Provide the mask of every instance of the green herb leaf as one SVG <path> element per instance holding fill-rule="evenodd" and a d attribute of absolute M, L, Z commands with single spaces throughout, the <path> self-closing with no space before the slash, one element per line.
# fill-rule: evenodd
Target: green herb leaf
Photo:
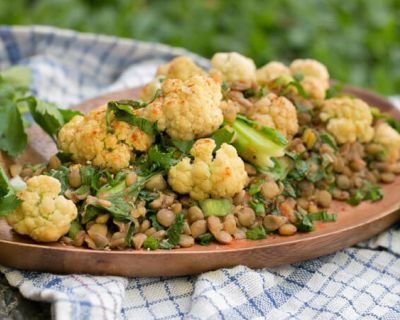
<path fill-rule="evenodd" d="M 74 117 L 78 115 L 83 116 L 83 113 L 77 110 L 69 109 L 58 109 L 64 121 L 64 123 L 68 123 Z"/>
<path fill-rule="evenodd" d="M 204 246 L 208 245 L 214 240 L 214 236 L 210 233 L 205 233 L 201 235 L 199 235 L 196 239 L 196 240 L 200 245 Z"/>
<path fill-rule="evenodd" d="M 82 226 L 79 220 L 79 215 L 78 218 L 74 220 L 71 224 L 70 228 L 68 232 L 68 237 L 72 239 L 75 239 L 76 236 L 81 229 L 82 231 Z"/>
<path fill-rule="evenodd" d="M 2 168 L 0 166 L 0 217 L 5 216 L 17 209 L 18 207 L 22 202 L 16 195 L 15 191 L 14 190 L 11 186 L 7 177 L 7 176 Z"/>
<path fill-rule="evenodd" d="M 212 136 L 211 137 L 215 142 L 216 143 L 216 147 L 215 150 L 218 150 L 224 142 L 225 143 L 231 143 L 234 136 L 234 132 L 229 130 L 228 129 L 227 127 L 223 127 L 214 132 Z"/>
<path fill-rule="evenodd" d="M 187 140 L 189 141 L 181 140 L 176 140 L 172 139 L 171 141 L 174 146 L 181 152 L 184 154 L 188 154 L 194 143 L 194 140 Z"/>
<path fill-rule="evenodd" d="M 16 106 L 16 104 L 9 100 L 1 101 L 0 108 L 0 149 L 4 151 L 9 155 L 14 158 L 21 154 L 25 148 L 27 143 L 27 136 L 24 130 L 24 124 L 19 110 Z"/>
<path fill-rule="evenodd" d="M 297 217 L 299 221 L 296 225 L 297 230 L 303 232 L 310 232 L 314 230 L 314 225 L 308 214 L 302 215 L 298 213 L 297 216 Z"/>
<path fill-rule="evenodd" d="M 264 183 L 265 181 L 262 179 L 255 179 L 250 186 L 248 190 L 249 193 L 252 197 L 261 191 L 261 187 Z"/>
<path fill-rule="evenodd" d="M 158 231 L 162 230 L 164 229 L 162 225 L 157 221 L 156 215 L 155 213 L 153 214 L 148 214 L 147 218 L 150 220 L 151 224 L 151 226 L 155 228 L 157 232 Z"/>
<path fill-rule="evenodd" d="M 255 211 L 256 215 L 264 215 L 266 210 L 265 209 L 264 203 L 260 201 L 257 199 L 252 199 L 248 201 L 249 206 Z"/>
<path fill-rule="evenodd" d="M 262 225 L 252 228 L 246 232 L 246 238 L 252 240 L 256 240 L 265 239 L 266 237 L 266 232 Z"/>
<path fill-rule="evenodd" d="M 309 213 L 308 216 L 311 221 L 322 221 L 327 222 L 336 221 L 337 217 L 337 215 L 335 214 L 330 214 L 325 211 L 321 211 L 319 212 L 313 213 Z"/>
<path fill-rule="evenodd" d="M 174 150 L 172 150 L 165 152 L 161 151 L 159 146 L 157 145 L 152 145 L 148 151 L 148 159 L 155 164 L 156 164 L 157 167 L 162 169 L 167 170 L 172 166 L 173 166 L 179 162 L 179 158 L 176 158 L 175 155 Z"/>
<path fill-rule="evenodd" d="M 68 168 L 64 166 L 62 166 L 57 169 L 52 169 L 48 172 L 45 174 L 47 175 L 57 179 L 60 182 L 61 186 L 61 193 L 64 193 L 68 188 Z"/>
<path fill-rule="evenodd" d="M 179 242 L 181 233 L 182 233 L 184 218 L 182 214 L 178 213 L 176 216 L 174 223 L 171 225 L 167 231 L 167 237 L 169 242 L 174 246 L 176 246 Z"/>
<path fill-rule="evenodd" d="M 326 132 L 321 132 L 319 135 L 320 138 L 322 142 L 327 144 L 331 147 L 336 151 L 338 150 L 338 147 L 335 140 L 333 136 Z"/>
<path fill-rule="evenodd" d="M 146 249 L 155 250 L 159 248 L 159 241 L 152 236 L 150 236 L 146 238 L 143 243 L 143 247 Z"/>
<path fill-rule="evenodd" d="M 125 104 L 121 104 L 115 101 L 108 102 L 108 107 L 106 117 L 107 127 L 112 133 L 113 129 L 112 130 L 110 120 L 111 114 L 109 113 L 113 112 L 116 120 L 125 122 L 131 125 L 131 126 L 135 126 L 139 128 L 144 132 L 149 135 L 155 135 L 155 126 L 151 122 L 146 119 L 139 117 L 135 116 L 132 111 L 131 106 Z"/>

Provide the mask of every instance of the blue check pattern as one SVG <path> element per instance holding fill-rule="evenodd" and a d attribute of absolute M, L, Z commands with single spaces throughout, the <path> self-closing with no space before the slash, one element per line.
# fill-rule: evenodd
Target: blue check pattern
<path fill-rule="evenodd" d="M 243 319 L 400 319 L 400 226 L 398 225 L 373 239 L 337 253 L 305 262 L 272 269 L 253 270 L 243 266 L 205 273 L 197 276 L 166 278 L 128 278 L 105 276 L 77 275 L 57 275 L 16 270 L 0 266 L 0 271 L 4 273 L 10 284 L 17 287 L 26 298 L 52 303 L 52 315 L 56 319 Z M 42 99 L 53 101 L 66 108 L 78 102 L 109 91 L 140 85 L 151 80 L 158 65 L 180 54 L 190 54 L 203 68 L 208 66 L 209 61 L 180 49 L 168 47 L 164 45 L 75 32 L 45 27 L 14 27 L 2 26 L 0 30 L 0 69 L 16 64 L 32 67 L 34 81 L 31 89 Z"/>

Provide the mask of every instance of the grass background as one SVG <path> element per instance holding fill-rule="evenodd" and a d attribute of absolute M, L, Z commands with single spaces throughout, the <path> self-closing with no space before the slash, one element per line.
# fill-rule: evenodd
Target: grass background
<path fill-rule="evenodd" d="M 161 42 L 186 48 L 207 57 L 211 57 L 215 51 L 238 51 L 253 58 L 259 67 L 270 60 L 280 60 L 287 62 L 298 57 L 311 57 L 319 60 L 328 66 L 332 77 L 346 82 L 371 88 L 385 94 L 400 93 L 400 0 L 394 0 L 206 0 L 137 0 L 1 0 L 0 5 L 0 23 L 5 24 L 44 24 L 90 32 Z"/>

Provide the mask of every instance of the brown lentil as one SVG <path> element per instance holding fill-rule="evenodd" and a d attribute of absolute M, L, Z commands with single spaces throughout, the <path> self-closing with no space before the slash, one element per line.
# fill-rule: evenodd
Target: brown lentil
<path fill-rule="evenodd" d="M 105 237 L 107 235 L 108 231 L 108 229 L 106 225 L 104 224 L 94 223 L 88 228 L 87 232 L 89 236 L 93 239 L 93 237 L 95 234 L 99 234 Z"/>
<path fill-rule="evenodd" d="M 240 192 L 236 194 L 233 198 L 233 204 L 235 205 L 239 205 L 243 204 L 246 198 L 246 194 L 245 190 L 241 190 Z"/>
<path fill-rule="evenodd" d="M 324 190 L 318 190 L 315 194 L 315 200 L 317 203 L 319 205 L 325 208 L 329 208 L 332 202 L 332 196 L 328 191 Z"/>
<path fill-rule="evenodd" d="M 140 226 L 139 231 L 140 232 L 142 233 L 149 229 L 151 226 L 151 225 L 150 221 L 146 219 L 146 220 L 143 221 Z"/>
<path fill-rule="evenodd" d="M 336 178 L 336 183 L 337 187 L 343 190 L 348 190 L 351 186 L 351 182 L 349 178 L 345 175 L 338 175 Z"/>
<path fill-rule="evenodd" d="M 130 172 L 130 174 L 129 172 L 125 178 L 125 183 L 127 187 L 128 185 L 128 187 L 136 183 L 137 179 L 137 177 L 136 173 L 132 172 Z"/>
<path fill-rule="evenodd" d="M 159 230 L 152 234 L 152 237 L 156 238 L 154 239 L 160 240 L 164 238 L 166 234 L 166 231 L 164 230 Z"/>
<path fill-rule="evenodd" d="M 250 165 L 252 164 L 245 163 L 245 170 L 249 176 L 253 176 L 257 174 L 257 171 L 254 166 Z"/>
<path fill-rule="evenodd" d="M 277 230 L 288 221 L 287 217 L 283 216 L 267 215 L 266 215 L 263 220 L 263 225 L 268 232 L 272 232 Z"/>
<path fill-rule="evenodd" d="M 289 221 L 293 223 L 297 222 L 297 220 L 294 209 L 296 202 L 294 199 L 290 198 L 289 198 L 280 203 L 279 205 L 279 209 L 282 215 L 288 218 Z"/>
<path fill-rule="evenodd" d="M 82 185 L 82 181 L 80 173 L 80 166 L 78 165 L 74 165 L 69 168 L 68 178 L 68 182 L 70 186 L 74 188 L 78 188 Z"/>
<path fill-rule="evenodd" d="M 175 220 L 175 215 L 171 210 L 167 209 L 162 209 L 157 212 L 156 217 L 158 222 L 165 227 L 168 227 L 172 225 Z"/>
<path fill-rule="evenodd" d="M 189 208 L 188 212 L 187 217 L 190 223 L 192 223 L 195 221 L 202 219 L 204 219 L 204 216 L 202 210 L 197 206 L 193 206 Z"/>
<path fill-rule="evenodd" d="M 253 209 L 249 207 L 243 207 L 238 213 L 238 219 L 240 224 L 245 227 L 249 227 L 253 225 L 255 221 L 256 215 L 255 217 L 255 213 Z"/>
<path fill-rule="evenodd" d="M 366 167 L 366 165 L 365 161 L 360 158 L 355 158 L 357 159 L 353 159 L 350 163 L 350 168 L 354 171 L 360 171 Z"/>
<path fill-rule="evenodd" d="M 223 226 L 219 218 L 215 216 L 211 216 L 207 218 L 207 224 L 208 228 L 210 231 L 214 236 L 222 230 Z"/>
<path fill-rule="evenodd" d="M 295 225 L 291 224 L 283 224 L 279 229 L 279 234 L 285 236 L 290 236 L 296 233 L 297 231 L 297 229 Z"/>
<path fill-rule="evenodd" d="M 236 227 L 236 222 L 235 218 L 233 214 L 227 214 L 229 215 L 225 216 L 223 224 L 223 230 L 227 232 L 232 235 L 236 232 L 237 226 Z"/>
<path fill-rule="evenodd" d="M 332 190 L 332 194 L 333 198 L 339 200 L 343 201 L 349 199 L 350 195 L 349 192 L 340 190 L 335 188 L 335 189 Z"/>
<path fill-rule="evenodd" d="M 392 183 L 395 179 L 396 178 L 395 174 L 394 174 L 390 172 L 385 172 L 380 175 L 380 180 L 384 183 Z"/>
<path fill-rule="evenodd" d="M 171 211 L 172 211 L 176 214 L 177 214 L 182 211 L 182 204 L 178 202 L 179 203 L 175 203 L 171 205 Z"/>
<path fill-rule="evenodd" d="M 183 233 L 187 235 L 191 235 L 191 229 L 189 224 L 187 220 L 185 220 L 183 224 Z"/>
<path fill-rule="evenodd" d="M 194 245 L 194 238 L 188 235 L 182 234 L 181 233 L 179 241 L 179 245 L 184 248 L 190 247 Z"/>
<path fill-rule="evenodd" d="M 281 191 L 278 185 L 275 181 L 271 180 L 266 182 L 261 185 L 261 193 L 264 199 L 268 200 L 273 198 L 280 194 Z"/>
<path fill-rule="evenodd" d="M 95 220 L 95 222 L 99 224 L 103 224 L 107 223 L 108 219 L 109 221 L 110 215 L 108 214 L 102 214 L 98 216 Z"/>
<path fill-rule="evenodd" d="M 49 169 L 53 169 L 56 170 L 61 166 L 61 162 L 59 158 L 55 155 L 53 155 L 49 158 L 48 165 Z"/>
<path fill-rule="evenodd" d="M 167 183 L 164 178 L 161 174 L 158 174 L 153 177 L 145 184 L 145 188 L 150 191 L 164 191 L 166 188 L 167 190 Z"/>
<path fill-rule="evenodd" d="M 145 234 L 146 236 L 150 236 L 154 234 L 157 230 L 153 227 L 150 228 L 145 231 Z"/>
<path fill-rule="evenodd" d="M 225 231 L 221 230 L 221 231 L 215 234 L 213 234 L 217 241 L 223 244 L 227 244 L 231 242 L 233 239 L 233 238 L 230 234 Z"/>
<path fill-rule="evenodd" d="M 145 234 L 141 233 L 138 233 L 134 235 L 132 240 L 134 245 L 137 250 L 141 248 L 142 247 L 144 242 L 147 237 Z"/>
<path fill-rule="evenodd" d="M 192 224 L 190 228 L 191 230 L 191 235 L 195 238 L 199 237 L 198 236 L 203 234 L 207 232 L 207 222 L 204 220 L 198 220 L 193 223 Z"/>

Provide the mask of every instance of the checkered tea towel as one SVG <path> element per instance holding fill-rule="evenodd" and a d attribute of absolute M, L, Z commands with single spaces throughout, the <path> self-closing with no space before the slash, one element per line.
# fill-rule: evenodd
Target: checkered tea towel
<path fill-rule="evenodd" d="M 55 319 L 217 319 L 400 319 L 400 227 L 398 226 L 369 241 L 331 255 L 305 262 L 272 269 L 253 270 L 242 266 L 205 273 L 197 276 L 166 278 L 129 278 L 105 276 L 75 275 L 58 275 L 23 271 L 0 267 L 11 285 L 17 287 L 26 298 L 50 302 Z M 4 68 L 14 64 L 26 65 L 32 68 L 34 75 L 33 91 L 40 98 L 53 101 L 64 107 L 105 92 L 143 84 L 152 78 L 157 65 L 187 51 L 156 44 L 74 32 L 45 27 L 5 27 L 0 27 L 0 67 Z M 207 60 L 191 55 L 201 65 L 207 67 Z"/>

